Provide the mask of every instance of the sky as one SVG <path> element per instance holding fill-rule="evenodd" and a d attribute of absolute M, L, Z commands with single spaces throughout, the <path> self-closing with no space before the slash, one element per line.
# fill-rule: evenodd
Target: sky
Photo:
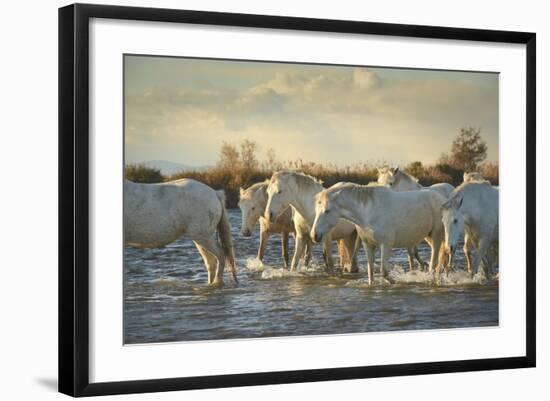
<path fill-rule="evenodd" d="M 453 140 L 463 127 L 478 127 L 488 146 L 488 161 L 498 161 L 498 73 L 466 72 L 259 62 L 140 56 L 126 56 L 125 61 L 125 157 L 127 163 L 163 160 L 194 166 L 214 165 L 223 141 L 238 145 L 244 138 L 258 143 L 259 158 L 264 159 L 268 149 L 272 148 L 280 161 L 297 160 L 331 163 L 343 166 L 355 163 L 372 163 L 405 164 L 417 160 L 427 164 L 435 162 L 443 152 L 449 152 Z"/>

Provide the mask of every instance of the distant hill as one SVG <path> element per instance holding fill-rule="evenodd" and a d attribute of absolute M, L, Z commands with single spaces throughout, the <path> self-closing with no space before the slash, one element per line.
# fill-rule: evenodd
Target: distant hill
<path fill-rule="evenodd" d="M 203 171 L 209 168 L 211 166 L 195 166 L 178 163 L 169 161 L 159 160 L 154 160 L 150 161 L 143 162 L 146 166 L 154 168 L 159 169 L 163 175 L 171 175 L 178 172 L 185 171 Z"/>

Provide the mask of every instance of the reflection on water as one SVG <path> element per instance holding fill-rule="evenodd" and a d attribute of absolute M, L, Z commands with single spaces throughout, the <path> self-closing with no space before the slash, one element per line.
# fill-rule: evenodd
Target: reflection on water
<path fill-rule="evenodd" d="M 183 238 L 164 248 L 146 250 L 125 248 L 124 333 L 126 344 L 157 342 L 203 340 L 384 331 L 493 326 L 498 325 L 498 279 L 480 281 L 478 277 L 470 279 L 464 270 L 464 261 L 459 254 L 456 260 L 458 269 L 450 274 L 440 286 L 433 285 L 431 276 L 419 271 L 408 272 L 406 253 L 402 250 L 394 250 L 391 260 L 393 266 L 389 274 L 394 284 L 385 284 L 377 277 L 374 286 L 367 285 L 365 256 L 362 250 L 359 255 L 360 274 L 326 273 L 323 268 L 320 246 L 315 247 L 313 264 L 294 273 L 282 269 L 280 236 L 270 238 L 263 264 L 254 259 L 258 248 L 258 232 L 251 238 L 244 238 L 239 235 L 240 215 L 239 210 L 229 210 L 238 265 L 239 284 L 235 285 L 227 273 L 224 288 L 212 288 L 206 285 L 207 275 L 201 258 L 190 240 Z M 425 260 L 429 260 L 429 247 L 422 245 L 419 252 Z"/>

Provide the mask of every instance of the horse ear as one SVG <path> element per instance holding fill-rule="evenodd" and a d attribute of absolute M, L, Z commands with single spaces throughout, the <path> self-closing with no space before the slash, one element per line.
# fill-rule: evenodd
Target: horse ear
<path fill-rule="evenodd" d="M 394 174 L 398 172 L 400 168 L 401 167 L 398 166 L 394 167 Z"/>
<path fill-rule="evenodd" d="M 448 206 L 458 210 L 460 208 L 462 204 L 463 198 L 462 196 L 454 196 L 446 202 L 446 203 L 450 205 Z"/>
<path fill-rule="evenodd" d="M 453 200 L 451 199 L 450 199 L 446 201 L 441 205 L 441 208 L 442 210 L 447 209 L 449 209 L 451 206 Z"/>
<path fill-rule="evenodd" d="M 243 195 L 245 191 L 242 187 L 239 187 L 240 196 L 241 195 Z"/>

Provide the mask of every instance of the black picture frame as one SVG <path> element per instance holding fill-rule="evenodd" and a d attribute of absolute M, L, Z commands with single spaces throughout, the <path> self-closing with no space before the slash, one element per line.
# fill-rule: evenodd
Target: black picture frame
<path fill-rule="evenodd" d="M 536 259 L 536 125 L 536 33 L 377 23 L 259 15 L 98 5 L 74 4 L 59 9 L 59 341 L 59 391 L 72 396 L 87 396 L 257 385 L 351 379 L 534 367 L 536 363 Z M 526 48 L 526 149 L 527 153 L 526 178 L 526 248 L 527 252 L 526 267 L 526 352 L 524 356 L 518 357 L 388 365 L 222 375 L 95 383 L 89 382 L 89 248 L 89 74 L 89 22 L 91 18 L 151 21 L 227 26 L 394 36 L 524 44 Z"/>

